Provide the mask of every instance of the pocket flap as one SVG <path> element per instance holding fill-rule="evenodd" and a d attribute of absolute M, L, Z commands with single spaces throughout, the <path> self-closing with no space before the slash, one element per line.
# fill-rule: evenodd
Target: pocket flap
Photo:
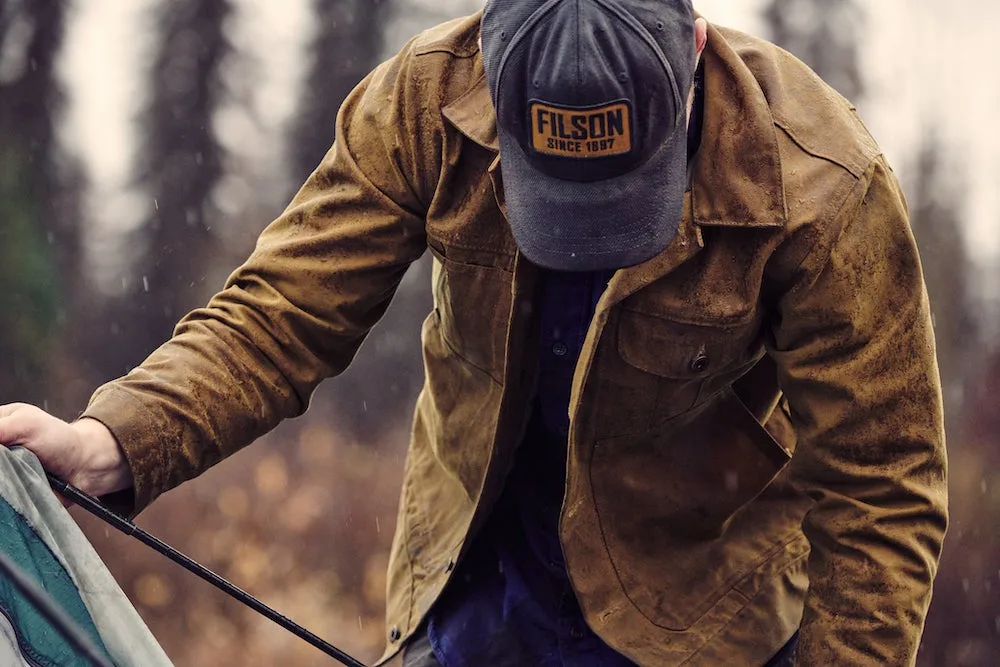
<path fill-rule="evenodd" d="M 745 362 L 753 358 L 752 346 L 757 333 L 757 319 L 750 320 L 743 324 L 719 327 L 684 324 L 634 311 L 623 310 L 619 321 L 617 344 L 619 354 L 626 363 L 648 373 L 670 378 L 685 379 L 713 376 L 728 368 Z"/>

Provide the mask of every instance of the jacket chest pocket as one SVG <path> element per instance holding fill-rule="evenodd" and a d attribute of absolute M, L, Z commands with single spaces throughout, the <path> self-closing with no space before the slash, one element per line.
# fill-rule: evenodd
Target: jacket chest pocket
<path fill-rule="evenodd" d="M 506 340 L 512 295 L 512 273 L 500 267 L 454 261 L 435 252 L 432 279 L 435 311 L 440 319 L 441 334 L 448 347 L 459 357 L 500 382 L 504 365 Z"/>
<path fill-rule="evenodd" d="M 640 432 L 678 417 L 706 401 L 721 388 L 729 385 L 760 359 L 763 351 L 759 317 L 751 316 L 742 321 L 712 326 L 689 324 L 624 308 L 617 313 L 613 350 L 604 355 L 601 378 L 605 386 L 600 393 L 617 406 L 624 402 L 613 397 L 628 396 L 627 417 L 614 428 L 599 429 L 598 438 Z"/>

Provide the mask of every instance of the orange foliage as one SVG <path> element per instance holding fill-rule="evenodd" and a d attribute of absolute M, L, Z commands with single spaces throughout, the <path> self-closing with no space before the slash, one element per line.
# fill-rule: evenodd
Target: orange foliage
<path fill-rule="evenodd" d="M 270 606 L 364 662 L 371 663 L 381 654 L 384 632 L 385 575 L 409 430 L 402 425 L 376 446 L 343 441 L 322 418 L 311 414 L 287 425 L 212 470 L 162 497 L 136 523 L 233 582 Z M 321 652 L 152 551 L 74 509 L 87 534 L 172 660 L 178 665 L 246 666 L 279 664 L 290 667 L 332 663 Z"/>

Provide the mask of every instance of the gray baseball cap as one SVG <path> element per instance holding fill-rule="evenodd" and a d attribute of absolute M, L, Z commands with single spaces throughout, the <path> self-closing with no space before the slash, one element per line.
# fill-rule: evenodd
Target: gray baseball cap
<path fill-rule="evenodd" d="M 693 7 L 690 0 L 488 0 L 482 22 L 482 56 L 497 119 L 505 203 L 513 235 L 524 256 L 540 266 L 560 270 L 610 270 L 642 263 L 664 250 L 675 235 L 681 217 L 687 177 L 686 100 L 693 81 L 696 60 Z"/>

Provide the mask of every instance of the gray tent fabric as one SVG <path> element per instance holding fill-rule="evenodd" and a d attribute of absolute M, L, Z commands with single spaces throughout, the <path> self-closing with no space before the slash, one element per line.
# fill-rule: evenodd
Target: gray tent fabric
<path fill-rule="evenodd" d="M 0 614 L 0 666 L 7 667 L 32 667 L 22 655 L 18 648 L 19 638 L 12 624 L 4 615 Z"/>
<path fill-rule="evenodd" d="M 51 490 L 43 469 L 35 456 L 26 449 L 0 447 L 0 496 L 20 517 L 62 566 L 71 579 L 107 653 L 118 667 L 150 667 L 171 666 L 170 661 L 74 520 Z M 0 665 L 32 665 L 31 659 L 24 661 L 18 652 L 18 628 L 0 614 Z"/>

